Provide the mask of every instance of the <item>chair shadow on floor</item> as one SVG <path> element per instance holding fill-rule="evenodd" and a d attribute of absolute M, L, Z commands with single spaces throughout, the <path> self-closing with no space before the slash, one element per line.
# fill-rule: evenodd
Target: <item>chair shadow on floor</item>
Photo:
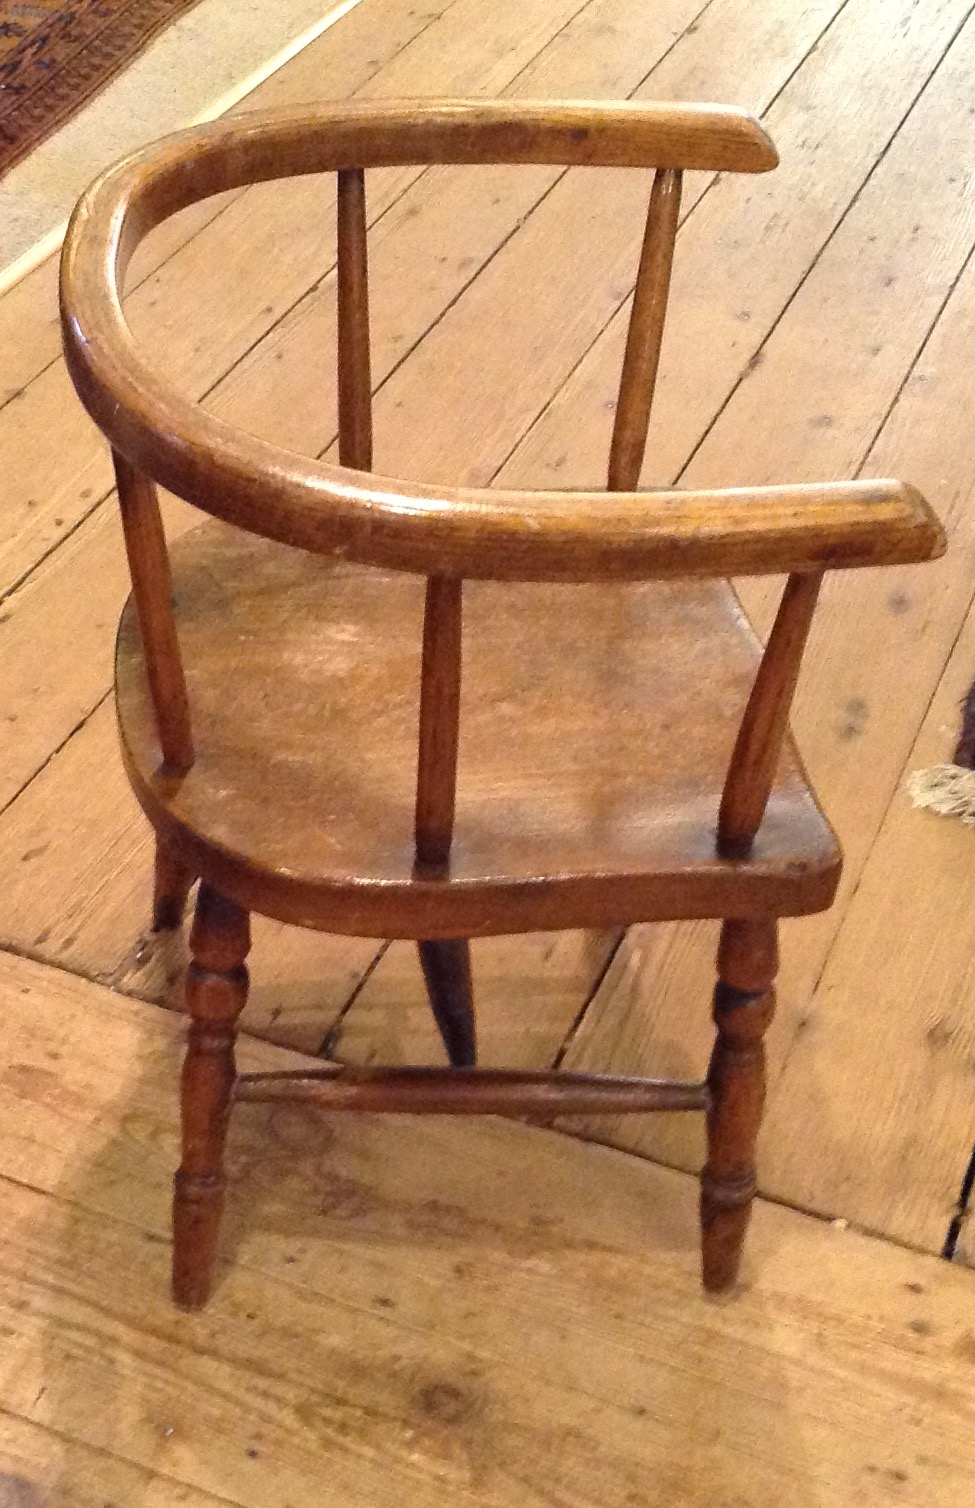
<path fill-rule="evenodd" d="M 77 1144 L 30 1234 L 27 1277 L 48 1268 L 53 1280 L 34 1287 L 38 1346 L 29 1384 L 15 1381 L 13 1407 L 56 1433 L 64 1446 L 44 1486 L 69 1494 L 84 1471 L 96 1471 L 99 1490 L 135 1508 L 179 1502 L 208 1508 L 212 1498 L 256 1504 L 319 1503 L 322 1480 L 343 1504 L 373 1504 L 388 1492 L 405 1504 L 569 1502 L 611 1508 L 704 1502 L 719 1487 L 731 1500 L 757 1504 L 752 1436 L 779 1440 L 766 1459 L 791 1459 L 793 1502 L 804 1503 L 802 1429 L 789 1406 L 789 1382 L 763 1347 L 760 1396 L 749 1396 L 750 1336 L 763 1334 L 765 1301 L 749 1286 L 732 1305 L 705 1299 L 698 1289 L 697 1189 L 691 1180 L 562 1134 L 503 1121 L 321 1115 L 306 1107 L 238 1106 L 231 1124 L 229 1186 L 216 1290 L 206 1310 L 190 1316 L 172 1308 L 168 1292 L 170 1179 L 177 1160 L 177 1090 L 182 1035 L 157 1008 L 105 996 L 100 1018 L 65 1068 L 61 1111 Z M 268 1066 L 276 1051 L 244 1039 L 241 1068 Z M 98 1454 L 80 1458 L 70 1440 L 82 1440 Z"/>

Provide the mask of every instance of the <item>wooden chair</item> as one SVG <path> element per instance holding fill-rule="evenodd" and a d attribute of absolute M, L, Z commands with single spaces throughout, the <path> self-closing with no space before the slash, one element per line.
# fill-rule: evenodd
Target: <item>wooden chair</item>
<path fill-rule="evenodd" d="M 124 764 L 156 834 L 155 927 L 178 926 L 192 880 L 200 878 L 185 997 L 192 1020 L 182 1082 L 183 1160 L 174 1185 L 174 1298 L 188 1308 L 206 1302 L 224 1194 L 223 1145 L 232 1101 L 302 1098 L 326 1109 L 528 1116 L 696 1108 L 707 1112 L 709 1154 L 702 1182 L 703 1284 L 714 1291 L 733 1284 L 755 1185 L 754 1151 L 765 1087 L 762 1037 L 773 1013 L 778 919 L 828 908 L 839 878 L 840 850 L 810 791 L 786 730 L 789 708 L 823 571 L 930 559 L 944 548 L 941 529 L 917 491 L 892 480 L 697 492 L 637 492 L 662 331 L 684 170 L 763 172 L 778 160 L 765 131 L 742 112 L 709 106 L 500 102 L 343 103 L 306 114 L 245 117 L 180 133 L 109 170 L 79 202 L 65 242 L 61 289 L 66 358 L 81 401 L 112 443 L 133 592 L 120 620 L 116 693 Z M 445 489 L 372 475 L 364 168 L 483 161 L 655 168 L 613 432 L 607 493 Z M 303 458 L 235 430 L 168 388 L 136 347 L 120 308 L 125 269 L 139 238 L 176 210 L 213 193 L 290 174 L 337 173 L 340 466 Z M 702 916 L 723 919 L 714 1007 L 718 1037 L 705 1083 L 477 1069 L 468 938 Z M 329 932 L 415 940 L 451 1068 L 348 1067 L 236 1076 L 233 1040 L 246 995 L 250 911 Z M 789 577 L 764 655 L 724 577 L 785 571 Z M 167 553 L 154 482 L 214 516 Z"/>

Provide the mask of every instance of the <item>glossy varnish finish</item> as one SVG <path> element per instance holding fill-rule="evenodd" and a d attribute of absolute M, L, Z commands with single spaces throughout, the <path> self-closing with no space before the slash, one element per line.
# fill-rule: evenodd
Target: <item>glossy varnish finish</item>
<path fill-rule="evenodd" d="M 680 207 L 682 176 L 679 170 L 669 169 L 656 172 L 652 188 L 643 246 L 634 293 L 609 456 L 608 485 L 611 491 L 632 491 L 638 487 L 661 348 Z"/>
<path fill-rule="evenodd" d="M 124 757 L 134 788 L 158 831 L 157 919 L 174 920 L 189 876 L 202 875 L 187 996 L 194 1022 L 184 1084 L 184 1161 L 176 1186 L 174 1294 L 192 1307 L 206 1298 L 223 1189 L 222 1144 L 233 1079 L 233 1026 L 245 996 L 248 910 L 318 928 L 417 939 L 437 1019 L 454 1066 L 474 1061 L 468 936 L 704 915 L 725 918 L 715 1001 L 718 1034 L 707 1086 L 587 1079 L 557 1087 L 557 1075 L 480 1079 L 466 1071 L 311 1075 L 305 1096 L 379 1108 L 543 1114 L 548 1105 L 610 1109 L 708 1107 L 709 1157 L 702 1188 L 705 1285 L 720 1290 L 733 1283 L 755 1184 L 754 1153 L 764 1085 L 762 1035 L 771 1015 L 777 918 L 827 907 L 837 883 L 839 853 L 786 739 L 788 710 L 823 569 L 926 559 L 942 548 L 941 531 L 917 492 L 895 481 L 640 495 L 636 488 L 658 360 L 684 168 L 763 171 L 777 159 L 763 130 L 742 114 L 710 107 L 453 102 L 347 108 L 205 128 L 138 155 L 105 176 L 79 205 L 66 245 L 62 286 L 66 354 L 79 393 L 128 466 L 126 530 L 135 591 L 120 633 L 117 684 Z M 426 161 L 595 163 L 656 168 L 617 410 L 608 493 L 454 491 L 372 476 L 363 166 Z M 248 181 L 327 169 L 338 171 L 340 468 L 306 460 L 231 430 L 167 390 L 135 349 L 115 296 L 132 248 L 149 227 L 198 197 Z M 191 711 L 187 722 L 155 496 L 143 472 L 256 539 L 212 523 L 182 540 L 173 556 L 176 616 Z M 786 570 L 792 575 L 764 658 L 727 586 L 687 578 Z M 241 1083 L 241 1098 L 271 1093 Z"/>
<path fill-rule="evenodd" d="M 159 831 L 240 902 L 293 923 L 372 936 L 448 938 L 723 914 L 800 914 L 829 904 L 838 874 L 837 844 L 810 795 L 791 747 L 780 762 L 769 810 L 747 864 L 728 862 L 716 852 L 715 833 L 721 790 L 762 651 L 724 582 L 577 585 L 465 583 L 464 687 L 449 870 L 418 866 L 414 825 L 424 608 L 429 590 L 421 577 L 339 564 L 210 523 L 181 537 L 171 548 L 181 639 L 199 757 L 179 782 L 160 773 L 158 743 L 132 604 L 120 629 L 117 672 L 123 753 L 138 796 Z"/>

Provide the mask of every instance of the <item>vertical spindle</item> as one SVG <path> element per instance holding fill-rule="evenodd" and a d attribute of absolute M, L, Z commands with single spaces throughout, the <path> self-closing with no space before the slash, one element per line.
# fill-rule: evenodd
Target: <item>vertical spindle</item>
<path fill-rule="evenodd" d="M 723 856 L 731 858 L 747 857 L 763 817 L 775 776 L 803 654 L 822 579 L 822 572 L 790 575 L 746 707 L 730 763 L 720 807 L 718 825 L 718 849 Z"/>
<path fill-rule="evenodd" d="M 371 362 L 370 353 L 366 219 L 364 170 L 360 168 L 346 168 L 337 172 L 337 260 L 339 460 L 341 464 L 360 470 L 371 470 L 372 464 Z"/>
<path fill-rule="evenodd" d="M 116 450 L 113 455 L 126 549 L 149 689 L 161 749 L 163 774 L 184 775 L 193 764 L 194 756 L 186 685 L 174 618 L 171 569 L 155 485 Z"/>
<path fill-rule="evenodd" d="M 629 324 L 610 451 L 608 486 L 613 491 L 633 491 L 639 482 L 659 361 L 679 214 L 682 179 L 680 170 L 666 169 L 655 173 Z"/>
<path fill-rule="evenodd" d="M 423 633 L 415 835 L 417 864 L 424 870 L 442 869 L 448 862 L 453 832 L 456 789 L 460 704 L 462 632 L 462 581 L 456 577 L 432 576 L 427 581 Z"/>

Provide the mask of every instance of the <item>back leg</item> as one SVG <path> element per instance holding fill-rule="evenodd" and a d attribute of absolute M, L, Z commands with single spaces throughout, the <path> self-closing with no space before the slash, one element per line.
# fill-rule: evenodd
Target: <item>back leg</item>
<path fill-rule="evenodd" d="M 417 945 L 431 1007 L 452 1067 L 473 1067 L 476 1063 L 476 1039 L 469 941 L 464 938 L 434 941 L 419 941 Z"/>
<path fill-rule="evenodd" d="M 173 930 L 181 925 L 190 889 L 196 877 L 192 870 L 169 848 L 157 837 L 155 851 L 152 931 Z"/>

